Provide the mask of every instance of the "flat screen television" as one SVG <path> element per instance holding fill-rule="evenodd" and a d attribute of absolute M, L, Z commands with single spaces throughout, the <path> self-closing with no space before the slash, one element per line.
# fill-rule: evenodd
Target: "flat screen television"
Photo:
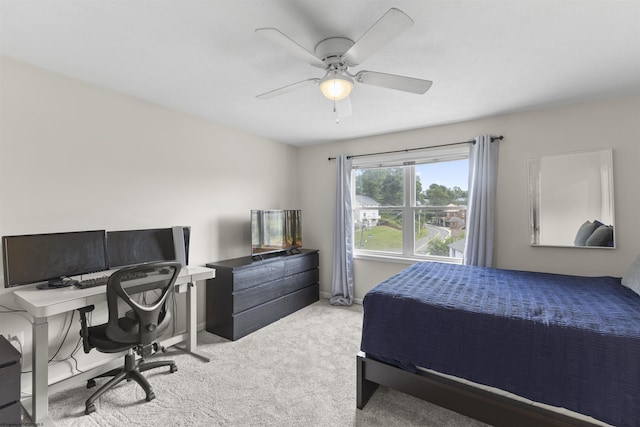
<path fill-rule="evenodd" d="M 150 229 L 115 231 L 107 231 L 108 264 L 110 269 L 157 261 L 171 261 L 176 260 L 176 256 L 172 228 L 164 228 L 160 229 Z"/>
<path fill-rule="evenodd" d="M 251 238 L 252 242 L 251 255 L 258 256 L 271 253 L 295 251 L 302 246 L 301 210 L 251 210 Z"/>
<path fill-rule="evenodd" d="M 38 287 L 58 287 L 65 286 L 71 282 L 62 279 L 71 276 L 107 270 L 106 241 L 106 234 L 105 230 L 8 236 L 2 236 L 4 281 L 7 288 L 16 286 L 43 282 Z"/>

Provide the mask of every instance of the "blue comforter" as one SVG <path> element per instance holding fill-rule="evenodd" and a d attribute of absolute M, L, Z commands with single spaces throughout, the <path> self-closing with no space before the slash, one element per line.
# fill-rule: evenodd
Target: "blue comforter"
<path fill-rule="evenodd" d="M 611 277 L 585 277 L 507 270 L 421 261 L 376 286 L 364 298 L 364 317 L 361 348 L 367 355 L 412 371 L 418 366 L 499 388 L 536 401 L 570 409 L 617 426 L 640 426 L 640 296 L 620 284 L 620 279 Z"/>

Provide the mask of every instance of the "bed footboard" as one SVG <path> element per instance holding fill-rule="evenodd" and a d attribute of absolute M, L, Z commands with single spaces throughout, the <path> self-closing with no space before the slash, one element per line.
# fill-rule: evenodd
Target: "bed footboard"
<path fill-rule="evenodd" d="M 378 387 L 379 383 L 371 381 L 365 378 L 366 376 L 365 370 L 368 369 L 366 365 L 366 358 L 363 352 L 358 353 L 356 361 L 357 365 L 357 409 L 363 409 Z M 369 365 L 373 371 L 376 366 Z"/>
<path fill-rule="evenodd" d="M 363 409 L 380 384 L 386 386 L 492 425 L 510 427 L 516 425 L 524 427 L 532 427 L 551 426 L 562 427 L 576 426 L 593 427 L 598 425 L 516 400 L 427 372 L 412 373 L 382 362 L 368 358 L 362 351 L 357 354 L 357 409 Z"/>

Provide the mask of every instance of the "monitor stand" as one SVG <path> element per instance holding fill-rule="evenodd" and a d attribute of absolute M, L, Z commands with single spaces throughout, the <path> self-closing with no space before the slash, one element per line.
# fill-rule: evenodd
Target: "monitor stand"
<path fill-rule="evenodd" d="M 77 282 L 74 280 L 66 280 L 66 281 L 62 278 L 58 278 L 56 279 L 52 279 L 45 283 L 38 284 L 36 287 L 39 289 L 54 289 L 66 287 L 70 286 Z"/>

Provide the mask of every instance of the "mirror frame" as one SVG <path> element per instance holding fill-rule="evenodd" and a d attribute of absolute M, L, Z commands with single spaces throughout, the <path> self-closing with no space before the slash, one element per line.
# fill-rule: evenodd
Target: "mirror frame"
<path fill-rule="evenodd" d="M 561 153 L 538 155 L 528 157 L 528 188 L 529 210 L 529 225 L 530 245 L 536 247 L 561 247 L 595 249 L 616 249 L 616 236 L 614 201 L 613 158 L 613 149 L 607 148 Z M 542 190 L 540 164 L 545 158 L 558 160 L 564 156 L 568 162 L 590 153 L 603 156 L 600 166 L 600 188 L 609 193 L 608 201 L 600 196 L 600 206 L 604 206 L 603 212 L 609 210 L 610 224 L 613 228 L 613 246 L 591 246 L 575 245 L 573 240 L 564 244 L 540 242 L 541 226 L 540 222 L 541 196 Z M 589 218 L 587 213 L 581 221 L 602 220 L 602 218 Z M 581 225 L 576 225 L 574 235 L 578 233 Z M 554 188 L 561 188 L 561 183 L 554 184 Z"/>

